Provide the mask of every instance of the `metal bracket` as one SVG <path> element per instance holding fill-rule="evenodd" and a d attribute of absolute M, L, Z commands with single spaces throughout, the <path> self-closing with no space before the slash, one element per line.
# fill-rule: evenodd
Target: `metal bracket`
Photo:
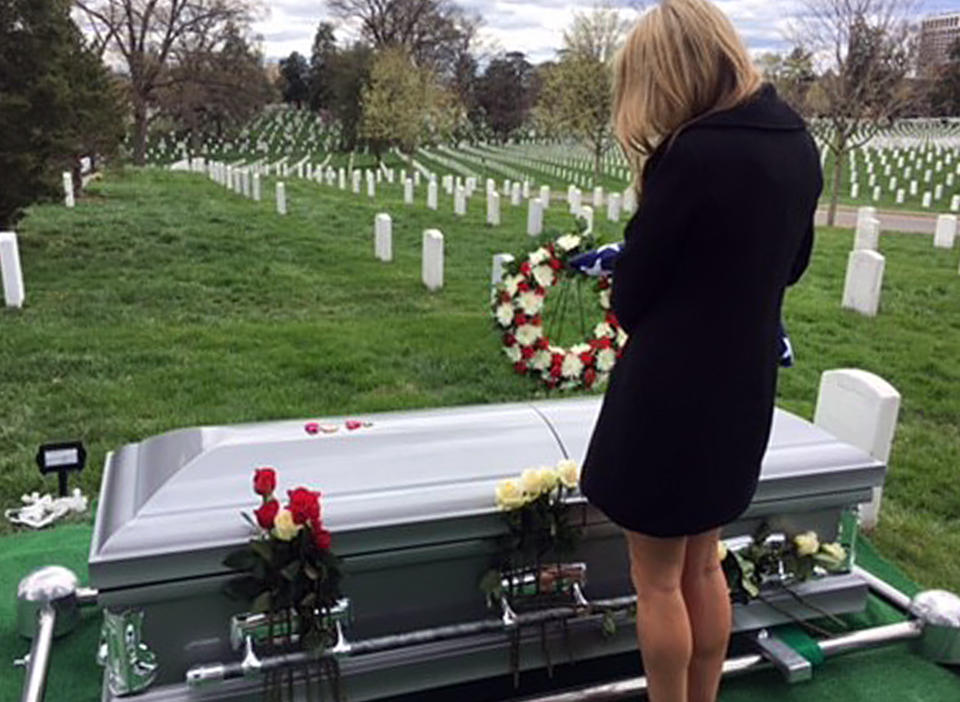
<path fill-rule="evenodd" d="M 770 634 L 767 630 L 763 629 L 758 633 L 756 641 L 762 655 L 774 665 L 783 675 L 786 681 L 792 684 L 812 679 L 813 674 L 812 663 L 802 656 L 776 636 Z"/>

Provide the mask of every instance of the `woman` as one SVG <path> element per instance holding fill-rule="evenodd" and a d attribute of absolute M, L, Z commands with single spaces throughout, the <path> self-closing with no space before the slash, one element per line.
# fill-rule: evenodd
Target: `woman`
<path fill-rule="evenodd" d="M 778 326 L 785 287 L 797 281 L 808 264 L 813 236 L 812 221 L 822 184 L 818 152 L 802 121 L 759 77 L 739 36 L 723 13 L 706 0 L 664 0 L 641 18 L 615 60 L 614 126 L 619 142 L 639 175 L 642 200 L 625 233 L 626 243 L 615 267 L 612 305 L 630 340 L 613 373 L 584 463 L 581 487 L 587 498 L 626 531 L 636 597 L 638 638 L 652 702 L 706 702 L 715 700 L 731 626 L 729 595 L 718 557 L 719 530 L 745 512 L 755 491 L 772 420 L 778 357 Z"/>

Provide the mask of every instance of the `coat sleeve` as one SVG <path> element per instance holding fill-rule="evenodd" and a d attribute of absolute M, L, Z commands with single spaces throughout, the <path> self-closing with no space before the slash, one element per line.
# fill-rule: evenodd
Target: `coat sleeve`
<path fill-rule="evenodd" d="M 675 276 L 685 241 L 691 236 L 693 219 L 702 208 L 699 201 L 709 190 L 697 168 L 693 152 L 684 148 L 683 141 L 676 140 L 647 178 L 640 207 L 633 221 L 628 225 L 625 245 L 615 265 L 612 295 L 612 307 L 625 331 L 629 334 Z"/>
<path fill-rule="evenodd" d="M 788 280 L 787 285 L 791 286 L 797 283 L 809 265 L 813 245 L 814 233 L 814 225 L 812 220 L 804 237 L 792 265 Z"/>

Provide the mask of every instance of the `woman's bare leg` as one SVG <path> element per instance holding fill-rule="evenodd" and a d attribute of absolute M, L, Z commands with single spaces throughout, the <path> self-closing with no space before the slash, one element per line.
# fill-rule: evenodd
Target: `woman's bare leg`
<path fill-rule="evenodd" d="M 686 537 L 670 538 L 657 538 L 626 531 L 631 563 L 631 576 L 637 595 L 637 635 L 647 682 L 650 702 L 687 702 L 688 667 L 692 653 L 692 638 L 689 620 L 681 587 L 686 541 Z"/>
<path fill-rule="evenodd" d="M 693 645 L 693 653 L 688 676 L 688 702 L 715 702 L 719 688 L 722 666 L 726 654 L 731 631 L 732 617 L 728 586 L 720 564 L 717 548 L 720 530 L 715 529 L 688 538 L 682 577 L 682 591 L 690 621 Z"/>

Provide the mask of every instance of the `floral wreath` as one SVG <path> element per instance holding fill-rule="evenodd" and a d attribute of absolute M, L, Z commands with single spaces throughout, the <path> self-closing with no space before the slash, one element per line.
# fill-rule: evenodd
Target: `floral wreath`
<path fill-rule="evenodd" d="M 502 336 L 503 351 L 513 364 L 516 372 L 525 375 L 538 375 L 548 388 L 567 390 L 592 387 L 606 382 L 616 361 L 622 354 L 628 338 L 611 308 L 612 274 L 595 278 L 568 265 L 572 258 L 593 248 L 596 242 L 591 234 L 583 232 L 583 223 L 578 220 L 578 232 L 565 234 L 540 246 L 507 265 L 503 279 L 495 286 L 492 303 L 492 315 Z M 579 282 L 584 279 L 594 280 L 594 290 L 599 296 L 600 307 L 604 310 L 604 318 L 593 326 L 592 337 L 568 348 L 552 344 L 543 327 L 542 312 L 547 290 L 564 279 Z"/>

